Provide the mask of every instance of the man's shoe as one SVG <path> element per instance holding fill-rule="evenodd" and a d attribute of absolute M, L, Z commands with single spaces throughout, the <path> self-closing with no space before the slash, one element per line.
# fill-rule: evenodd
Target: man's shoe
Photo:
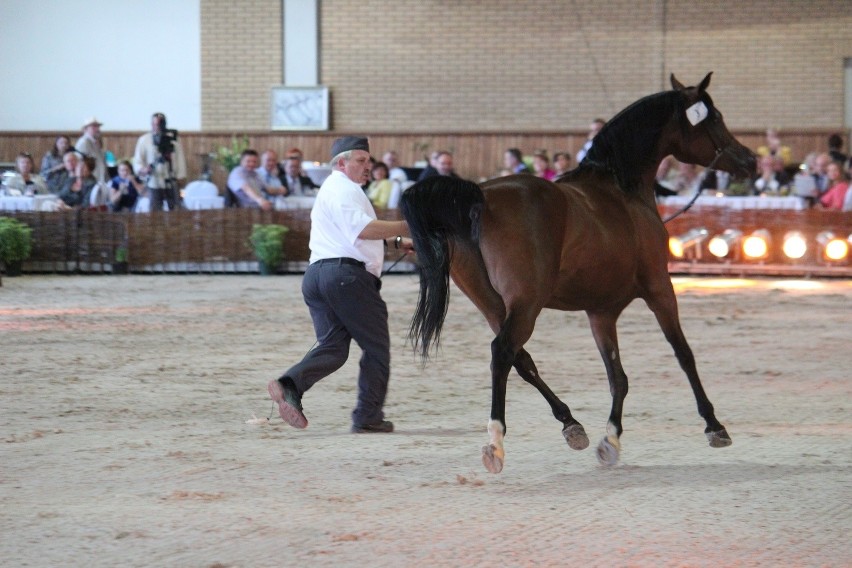
<path fill-rule="evenodd" d="M 390 433 L 394 431 L 394 426 L 392 422 L 386 420 L 373 424 L 357 425 L 353 424 L 351 431 L 353 433 Z"/>
<path fill-rule="evenodd" d="M 278 404 L 279 410 L 279 414 L 283 420 L 291 426 L 298 429 L 303 429 L 308 426 L 308 421 L 302 411 L 301 396 L 296 390 L 294 386 L 283 386 L 281 380 L 273 380 L 268 383 L 268 391 L 273 401 Z M 289 378 L 285 378 L 289 383 L 293 383 Z"/>

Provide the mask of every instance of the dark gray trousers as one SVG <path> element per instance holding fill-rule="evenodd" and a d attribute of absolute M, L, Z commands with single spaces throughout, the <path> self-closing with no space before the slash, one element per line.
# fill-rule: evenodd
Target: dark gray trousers
<path fill-rule="evenodd" d="M 171 183 L 165 188 L 148 188 L 150 203 L 150 211 L 162 211 L 164 202 L 168 204 L 170 212 L 178 209 L 180 204 L 178 190 L 176 185 Z"/>
<path fill-rule="evenodd" d="M 384 420 L 383 406 L 388 386 L 390 367 L 390 347 L 387 306 L 380 294 L 381 281 L 363 267 L 329 262 L 321 264 L 313 263 L 306 269 L 302 284 L 302 292 L 312 318 L 318 344 L 298 363 L 285 372 L 283 376 L 291 378 L 299 392 L 304 393 L 320 380 L 342 367 L 348 358 L 351 340 L 354 339 L 363 352 L 360 362 L 357 405 L 352 414 L 352 420 L 355 425 L 373 424 Z"/>

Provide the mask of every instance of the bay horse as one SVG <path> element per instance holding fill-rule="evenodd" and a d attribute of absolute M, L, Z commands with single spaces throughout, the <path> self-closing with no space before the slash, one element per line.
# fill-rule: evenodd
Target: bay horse
<path fill-rule="evenodd" d="M 695 360 L 680 325 L 676 298 L 668 271 L 668 234 L 655 204 L 654 185 L 657 166 L 670 153 L 679 161 L 722 169 L 734 175 L 752 175 L 755 170 L 755 155 L 732 136 L 707 91 L 711 72 L 697 86 L 685 87 L 671 74 L 672 90 L 644 97 L 620 112 L 602 128 L 583 162 L 553 183 L 526 173 L 498 178 L 480 184 L 445 176 L 430 177 L 410 187 L 402 196 L 401 209 L 408 223 L 420 267 L 420 293 L 408 336 L 425 361 L 439 344 L 442 326 L 449 306 L 449 277 L 483 314 L 496 337 L 491 344 L 492 404 L 488 423 L 489 443 L 482 448 L 482 461 L 489 472 L 499 473 L 504 466 L 505 400 L 508 375 L 512 367 L 547 400 L 569 446 L 578 450 L 588 447 L 589 441 L 584 428 L 545 383 L 524 346 L 531 336 L 538 316 L 544 308 L 586 312 L 609 380 L 612 402 L 605 435 L 596 452 L 603 465 L 614 465 L 619 459 L 623 403 L 629 387 L 618 349 L 616 322 L 623 310 L 636 298 L 642 298 L 655 316 L 688 379 L 711 447 L 726 447 L 733 442 L 718 419 L 698 377 Z"/>

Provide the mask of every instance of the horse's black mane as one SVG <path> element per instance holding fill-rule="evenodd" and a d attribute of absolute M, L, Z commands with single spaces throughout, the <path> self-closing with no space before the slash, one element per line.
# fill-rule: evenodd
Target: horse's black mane
<path fill-rule="evenodd" d="M 673 90 L 646 96 L 627 107 L 606 123 L 597 135 L 580 168 L 589 168 L 602 169 L 615 177 L 621 189 L 626 193 L 634 193 L 639 191 L 642 172 L 649 166 L 657 167 L 655 153 L 657 144 L 663 128 L 673 116 L 685 117 L 685 97 L 681 92 Z"/>

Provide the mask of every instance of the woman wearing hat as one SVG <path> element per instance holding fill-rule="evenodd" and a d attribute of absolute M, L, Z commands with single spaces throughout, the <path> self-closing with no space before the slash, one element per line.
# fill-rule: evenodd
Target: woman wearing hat
<path fill-rule="evenodd" d="M 322 184 L 311 212 L 310 261 L 302 283 L 302 291 L 314 324 L 317 344 L 301 361 L 289 369 L 278 379 L 269 382 L 268 391 L 278 405 L 281 418 L 294 428 L 305 428 L 308 423 L 302 409 L 301 398 L 315 383 L 342 367 L 348 358 L 350 344 L 353 338 L 363 351 L 359 368 L 357 405 L 352 413 L 352 433 L 393 432 L 393 423 L 384 419 L 383 407 L 390 374 L 390 348 L 387 307 L 379 292 L 386 244 L 410 253 L 412 246 L 405 222 L 378 220 L 374 209 L 362 188 L 370 177 L 371 163 L 367 138 L 348 136 L 335 140 L 331 150 L 333 172 Z"/>

